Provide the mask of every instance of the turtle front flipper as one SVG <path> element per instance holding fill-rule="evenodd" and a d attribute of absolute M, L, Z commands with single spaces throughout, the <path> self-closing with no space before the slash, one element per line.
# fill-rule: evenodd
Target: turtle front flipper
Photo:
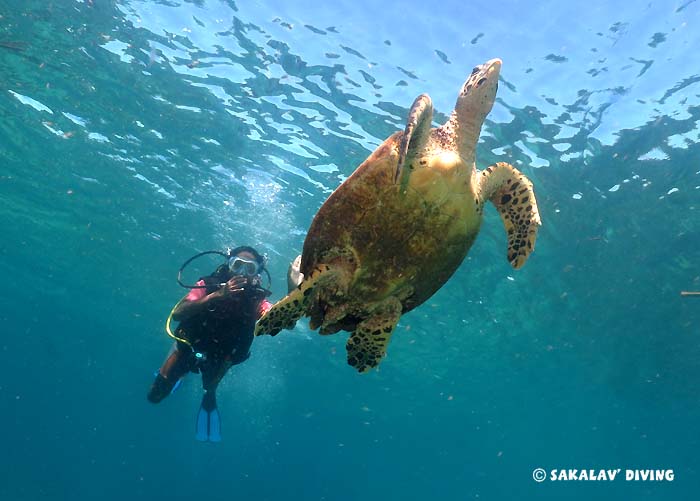
<path fill-rule="evenodd" d="M 420 94 L 415 100 L 410 110 L 406 126 L 402 136 L 399 148 L 399 157 L 396 169 L 394 181 L 399 183 L 402 188 L 406 186 L 410 173 L 410 169 L 404 169 L 405 164 L 410 161 L 413 156 L 425 146 L 431 129 L 433 110 L 432 102 L 430 98 L 427 94 Z"/>
<path fill-rule="evenodd" d="M 290 264 L 288 268 L 287 278 L 288 288 L 288 293 L 290 293 L 295 289 L 302 283 L 304 276 L 300 271 L 301 267 L 301 260 L 302 256 L 298 255 Z"/>
<path fill-rule="evenodd" d="M 499 162 L 490 166 L 480 173 L 479 197 L 481 201 L 488 199 L 495 205 L 502 218 L 508 237 L 508 248 L 507 257 L 512 266 L 517 269 L 523 266 L 529 255 L 534 250 L 538 229 L 541 223 L 532 183 L 529 179 L 510 164 L 503 162 Z"/>
<path fill-rule="evenodd" d="M 332 279 L 336 274 L 327 264 L 318 267 L 292 291 L 285 297 L 273 305 L 258 321 L 255 328 L 255 336 L 266 334 L 275 335 L 284 329 L 292 329 L 300 318 L 306 314 L 315 290 Z"/>
<path fill-rule="evenodd" d="M 384 301 L 365 319 L 359 323 L 346 344 L 348 364 L 356 368 L 359 372 L 363 373 L 377 366 L 386 353 L 387 346 L 402 313 L 402 306 L 400 301 L 393 296 Z"/>

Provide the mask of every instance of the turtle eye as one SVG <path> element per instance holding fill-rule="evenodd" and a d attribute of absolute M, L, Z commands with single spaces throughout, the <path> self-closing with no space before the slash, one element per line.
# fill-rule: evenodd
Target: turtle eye
<path fill-rule="evenodd" d="M 473 75 L 479 71 L 480 67 L 476 66 L 478 67 L 474 67 L 471 73 L 471 75 Z"/>

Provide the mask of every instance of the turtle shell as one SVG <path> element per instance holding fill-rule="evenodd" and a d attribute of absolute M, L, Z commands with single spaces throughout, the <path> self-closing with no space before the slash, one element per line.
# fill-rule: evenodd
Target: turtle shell
<path fill-rule="evenodd" d="M 403 132 L 397 132 L 386 140 L 331 195 L 317 212 L 305 239 L 300 270 L 307 276 L 320 264 L 347 266 L 352 277 L 349 288 L 341 297 L 325 299 L 329 304 L 318 305 L 311 310 L 312 324 L 320 325 L 324 311 L 335 303 L 343 303 L 348 310 L 348 318 L 361 318 L 365 307 L 392 295 L 401 298 L 404 313 L 418 306 L 434 294 L 449 278 L 464 259 L 479 230 L 481 218 L 470 180 L 475 167 L 466 165 L 457 155 L 431 163 L 429 156 L 414 159 L 408 185 L 403 187 L 393 181 L 399 157 L 398 150 Z M 352 325 L 344 325 L 348 331 Z"/>

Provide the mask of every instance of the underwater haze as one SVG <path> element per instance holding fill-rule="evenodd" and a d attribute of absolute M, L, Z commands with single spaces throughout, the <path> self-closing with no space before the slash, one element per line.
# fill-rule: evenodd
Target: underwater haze
<path fill-rule="evenodd" d="M 10 501 L 97 499 L 104 500 L 440 500 L 506 499 L 691 500 L 700 494 L 700 298 L 679 293 L 700 290 L 700 2 L 695 0 L 410 2 L 174 0 L 0 1 L 0 274 L 5 288 L 0 300 L 0 499 Z M 249 361 L 231 369 L 218 390 L 223 442 L 216 444 L 195 441 L 195 418 L 202 392 L 200 376 L 188 375 L 179 391 L 156 406 L 145 395 L 171 344 L 162 326 L 173 305 L 187 292 L 175 282 L 180 264 L 197 252 L 248 243 L 268 254 L 274 301 L 285 295 L 287 264 L 299 253 L 311 220 L 323 201 L 387 136 L 403 128 L 414 97 L 428 92 L 436 108 L 435 125 L 445 121 L 471 68 L 493 58 L 503 59 L 498 96 L 478 143 L 477 167 L 509 161 L 533 180 L 543 223 L 535 251 L 521 271 L 512 269 L 506 259 L 506 235 L 496 209 L 489 205 L 478 240 L 455 275 L 426 303 L 402 317 L 380 368 L 360 376 L 345 360 L 346 333 L 321 337 L 300 320 L 295 330 L 255 339 Z M 550 479 L 569 470 L 622 470 L 615 480 Z M 625 480 L 626 470 L 665 470 L 664 480 Z M 203 257 L 184 272 L 191 280 L 219 263 Z M 544 483 L 533 480 L 537 467 L 547 473 Z"/>

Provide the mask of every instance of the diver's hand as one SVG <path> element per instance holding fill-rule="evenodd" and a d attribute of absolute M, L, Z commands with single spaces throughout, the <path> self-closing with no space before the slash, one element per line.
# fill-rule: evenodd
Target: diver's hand
<path fill-rule="evenodd" d="M 247 276 L 234 276 L 215 291 L 197 300 L 188 300 L 184 298 L 178 303 L 172 313 L 172 318 L 177 321 L 181 321 L 191 317 L 204 311 L 214 311 L 216 304 L 222 301 L 240 297 L 244 294 L 246 290 L 251 290 L 252 283 Z"/>
<path fill-rule="evenodd" d="M 220 289 L 220 293 L 221 297 L 227 297 L 236 295 L 241 294 L 244 290 L 249 284 L 248 278 L 243 276 L 234 276 Z"/>

